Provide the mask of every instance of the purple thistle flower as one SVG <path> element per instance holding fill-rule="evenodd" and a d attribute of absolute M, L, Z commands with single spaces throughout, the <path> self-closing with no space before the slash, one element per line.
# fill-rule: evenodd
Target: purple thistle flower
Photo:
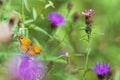
<path fill-rule="evenodd" d="M 46 71 L 46 67 L 42 62 L 35 59 L 34 57 L 23 54 L 22 55 L 16 56 L 11 59 L 13 60 L 10 60 L 8 64 L 7 63 L 8 69 L 10 73 L 13 78 L 13 79 L 22 80 L 38 80 L 36 79 L 41 80 L 42 80 L 42 79 L 44 76 Z"/>
<path fill-rule="evenodd" d="M 86 16 L 91 16 L 93 13 L 94 15 L 94 11 L 95 10 L 91 9 L 90 10 L 82 12 L 83 15 Z"/>
<path fill-rule="evenodd" d="M 48 18 L 53 25 L 60 25 L 64 23 L 65 21 L 63 16 L 57 12 L 51 12 L 48 14 Z"/>
<path fill-rule="evenodd" d="M 98 64 L 97 62 L 93 70 L 97 75 L 103 75 L 107 74 L 110 70 L 110 68 L 109 64 L 104 64 L 99 62 Z"/>
<path fill-rule="evenodd" d="M 91 36 L 90 36 L 92 31 L 92 27 L 91 29 L 93 22 L 92 15 L 94 12 L 93 8 L 92 10 L 91 8 L 90 10 L 82 12 L 82 13 L 85 17 L 85 21 L 86 27 L 85 32 L 87 33 L 88 39 L 88 43 L 89 41 Z"/>

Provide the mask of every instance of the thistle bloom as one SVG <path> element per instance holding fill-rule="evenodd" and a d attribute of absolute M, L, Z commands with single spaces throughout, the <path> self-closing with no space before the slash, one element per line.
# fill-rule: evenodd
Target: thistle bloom
<path fill-rule="evenodd" d="M 108 64 L 98 63 L 97 62 L 93 70 L 96 74 L 101 75 L 107 74 L 109 72 L 110 68 Z"/>
<path fill-rule="evenodd" d="M 85 21 L 86 27 L 85 32 L 87 33 L 88 37 L 88 41 L 89 41 L 91 36 L 90 36 L 92 31 L 92 27 L 91 29 L 93 22 L 92 15 L 94 12 L 93 8 L 92 10 L 91 8 L 90 10 L 82 12 L 82 13 L 85 17 Z"/>
<path fill-rule="evenodd" d="M 86 16 L 91 16 L 93 13 L 94 15 L 94 11 L 95 10 L 91 9 L 90 10 L 82 12 L 83 15 Z"/>
<path fill-rule="evenodd" d="M 12 79 L 13 80 L 15 79 L 20 80 L 38 80 L 36 79 L 41 80 L 42 80 L 43 77 L 45 73 L 45 65 L 40 61 L 38 61 L 33 57 L 23 54 L 24 55 L 21 55 L 13 57 L 13 59 L 8 62 L 10 63 L 7 64 L 10 75 L 11 73 Z"/>
<path fill-rule="evenodd" d="M 102 80 L 105 78 L 110 78 L 112 74 L 109 64 L 99 63 L 101 62 L 97 63 L 96 62 L 95 68 L 94 66 L 93 71 L 97 74 L 99 79 Z"/>
<path fill-rule="evenodd" d="M 90 10 L 82 12 L 82 13 L 85 17 L 85 22 L 87 26 L 91 27 L 92 23 L 93 25 L 92 15 L 94 14 L 94 10 L 92 9 L 90 9 Z"/>
<path fill-rule="evenodd" d="M 53 25 L 60 25 L 64 23 L 65 21 L 63 16 L 57 12 L 51 12 L 48 14 L 48 18 Z"/>

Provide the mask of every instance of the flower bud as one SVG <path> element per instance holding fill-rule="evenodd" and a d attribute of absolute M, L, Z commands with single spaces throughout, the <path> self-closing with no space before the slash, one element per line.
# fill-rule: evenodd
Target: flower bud
<path fill-rule="evenodd" d="M 73 5 L 70 1 L 67 6 L 68 10 L 71 10 L 73 7 Z"/>
<path fill-rule="evenodd" d="M 75 12 L 73 15 L 73 20 L 74 22 L 78 21 L 79 17 L 80 17 L 78 12 Z"/>
<path fill-rule="evenodd" d="M 3 2 L 4 1 L 0 0 L 0 6 L 3 5 Z"/>
<path fill-rule="evenodd" d="M 18 22 L 18 26 L 22 26 L 22 22 L 23 24 L 22 20 L 19 20 Z"/>
<path fill-rule="evenodd" d="M 86 25 L 91 26 L 92 26 L 93 22 L 92 17 L 90 16 L 86 16 L 85 19 L 86 23 L 85 21 Z"/>
<path fill-rule="evenodd" d="M 9 26 L 11 27 L 15 24 L 14 23 L 18 18 L 18 17 L 17 13 L 13 12 L 10 14 Z"/>
<path fill-rule="evenodd" d="M 94 14 L 94 10 L 90 9 L 90 10 L 82 12 L 82 13 L 85 17 L 85 21 L 86 25 L 90 27 L 90 25 L 91 27 L 93 23 L 92 16 Z"/>

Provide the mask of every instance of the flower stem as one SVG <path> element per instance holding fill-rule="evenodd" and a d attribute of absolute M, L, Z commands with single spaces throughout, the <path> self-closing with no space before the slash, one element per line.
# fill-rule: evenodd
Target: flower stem
<path fill-rule="evenodd" d="M 21 0 L 21 5 L 22 11 L 21 9 L 22 13 L 22 20 L 24 25 L 24 0 Z M 24 27 L 23 25 L 22 27 Z"/>
<path fill-rule="evenodd" d="M 90 52 L 90 48 L 88 43 L 87 53 L 86 60 L 85 67 L 88 68 L 88 61 Z"/>
<path fill-rule="evenodd" d="M 83 76 L 84 78 L 86 74 L 86 73 L 88 70 L 88 62 L 91 49 L 90 48 L 90 42 L 88 40 L 88 44 L 87 53 L 85 65 Z"/>
<path fill-rule="evenodd" d="M 24 0 L 21 0 L 21 13 L 22 17 L 21 15 L 22 19 L 22 25 L 20 29 L 19 27 L 19 33 L 20 35 L 24 35 L 28 37 L 28 30 L 29 29 L 25 28 L 24 24 L 25 18 L 24 8 L 25 8 Z"/>
<path fill-rule="evenodd" d="M 48 65 L 48 69 L 46 73 L 42 79 L 43 80 L 47 80 L 47 77 L 50 72 L 54 67 L 55 63 L 52 61 L 50 61 Z"/>

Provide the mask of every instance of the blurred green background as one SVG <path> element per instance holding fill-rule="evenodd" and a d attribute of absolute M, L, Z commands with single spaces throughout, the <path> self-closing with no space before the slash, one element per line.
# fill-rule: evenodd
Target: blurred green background
<path fill-rule="evenodd" d="M 94 20 L 92 31 L 92 35 L 90 45 L 91 51 L 89 56 L 88 65 L 90 69 L 93 68 L 95 63 L 100 61 L 106 63 L 110 64 L 111 68 L 112 68 L 113 72 L 112 80 L 120 80 L 115 76 L 119 77 L 120 75 L 118 75 L 120 63 L 120 48 L 119 50 L 120 44 L 120 23 L 119 25 L 120 19 L 120 12 L 119 8 L 120 0 L 67 0 L 26 0 L 24 11 L 24 16 L 26 24 L 24 24 L 27 29 L 27 34 L 30 39 L 37 44 L 42 47 L 42 51 L 40 55 L 37 55 L 38 58 L 43 60 L 47 65 L 48 62 L 57 58 L 59 53 L 64 50 L 65 52 L 69 54 L 69 63 L 68 63 L 66 58 L 64 57 L 54 61 L 54 66 L 51 70 L 47 76 L 47 80 L 83 80 L 82 75 L 84 70 L 77 70 L 80 68 L 85 66 L 86 57 L 87 53 L 86 48 L 87 50 L 88 45 L 87 41 L 83 39 L 87 36 L 84 30 L 81 30 L 81 28 L 85 27 L 84 18 L 83 14 L 82 16 L 82 11 L 90 9 L 94 9 L 95 12 L 93 16 L 93 22 Z M 19 43 L 16 37 L 15 36 L 12 40 L 6 43 L 0 43 L 0 80 L 4 80 L 5 79 L 1 77 L 6 74 L 6 70 L 4 66 L 4 63 L 12 56 L 20 53 Z M 2 21 L 9 22 L 10 18 L 10 13 L 14 11 L 18 14 L 19 14 L 19 18 L 23 17 L 22 12 L 21 4 L 21 0 L 4 0 L 2 5 L 1 3 L 0 6 L 0 19 L 2 23 Z M 65 24 L 60 26 L 56 26 L 58 27 L 52 30 L 51 25 L 47 17 L 48 13 L 52 11 L 56 11 L 62 14 L 65 18 Z M 97 77 L 95 73 L 91 71 L 88 71 L 85 76 L 86 80 L 97 80 Z M 79 19 L 77 22 L 73 22 L 73 15 L 76 11 L 79 15 Z M 17 21 L 14 23 L 15 30 L 13 34 L 17 33 L 21 27 L 17 26 L 16 28 Z M 70 11 L 68 15 L 68 10 L 67 6 L 70 1 L 73 6 L 71 10 Z M 53 5 L 52 6 L 49 2 L 53 3 Z M 46 9 L 44 8 L 48 6 Z M 0 28 L 2 28 L 1 24 Z"/>

